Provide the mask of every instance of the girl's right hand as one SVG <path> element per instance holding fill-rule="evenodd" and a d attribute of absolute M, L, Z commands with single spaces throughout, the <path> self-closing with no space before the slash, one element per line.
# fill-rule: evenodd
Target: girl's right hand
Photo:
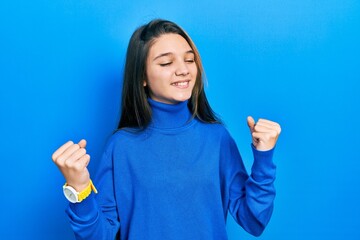
<path fill-rule="evenodd" d="M 62 173 L 68 185 L 72 187 L 77 191 L 80 192 L 86 188 L 89 184 L 90 180 L 90 176 L 89 172 L 87 168 L 90 160 L 90 156 L 86 152 L 86 140 L 82 139 L 78 144 L 74 144 L 71 140 L 63 145 L 53 153 L 52 158 L 54 162 L 58 167 Z"/>

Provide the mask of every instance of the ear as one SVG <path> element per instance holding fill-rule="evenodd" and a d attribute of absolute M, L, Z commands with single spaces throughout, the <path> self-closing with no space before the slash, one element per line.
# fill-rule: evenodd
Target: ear
<path fill-rule="evenodd" d="M 146 81 L 144 79 L 143 83 L 143 87 L 146 87 L 147 85 Z"/>

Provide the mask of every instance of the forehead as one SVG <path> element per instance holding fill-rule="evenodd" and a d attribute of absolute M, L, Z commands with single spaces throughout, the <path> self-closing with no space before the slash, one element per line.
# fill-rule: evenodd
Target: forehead
<path fill-rule="evenodd" d="M 149 56 L 153 56 L 155 55 L 169 52 L 174 53 L 183 53 L 188 51 L 192 49 L 188 43 L 181 35 L 177 34 L 169 33 L 171 34 L 164 34 L 154 40 L 154 42 L 150 48 L 149 55 Z"/>

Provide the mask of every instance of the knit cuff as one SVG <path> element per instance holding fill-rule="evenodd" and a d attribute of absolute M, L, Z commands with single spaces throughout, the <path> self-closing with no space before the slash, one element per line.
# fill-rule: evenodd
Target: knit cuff
<path fill-rule="evenodd" d="M 252 167 L 252 171 L 251 175 L 255 181 L 263 181 L 266 179 L 274 179 L 275 177 L 275 173 L 276 167 L 272 160 L 275 148 L 275 147 L 269 150 L 265 151 L 261 151 L 257 150 L 253 144 L 251 144 L 252 149 L 254 158 L 253 166 Z"/>
<path fill-rule="evenodd" d="M 82 222 L 90 222 L 96 219 L 98 214 L 97 208 L 97 204 L 93 193 L 81 202 L 79 203 L 69 203 L 69 209 L 68 207 L 69 214 L 75 216 L 75 218 L 81 219 Z"/>

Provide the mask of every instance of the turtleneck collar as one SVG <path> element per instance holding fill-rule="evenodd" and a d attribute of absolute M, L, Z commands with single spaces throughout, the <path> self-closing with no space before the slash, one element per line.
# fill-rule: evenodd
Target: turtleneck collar
<path fill-rule="evenodd" d="M 170 129 L 182 127 L 186 125 L 191 117 L 191 113 L 187 105 L 188 101 L 181 102 L 174 104 L 168 104 L 156 101 L 148 97 L 148 101 L 151 107 L 152 111 L 152 120 L 149 127 L 152 127 L 162 129 Z"/>

